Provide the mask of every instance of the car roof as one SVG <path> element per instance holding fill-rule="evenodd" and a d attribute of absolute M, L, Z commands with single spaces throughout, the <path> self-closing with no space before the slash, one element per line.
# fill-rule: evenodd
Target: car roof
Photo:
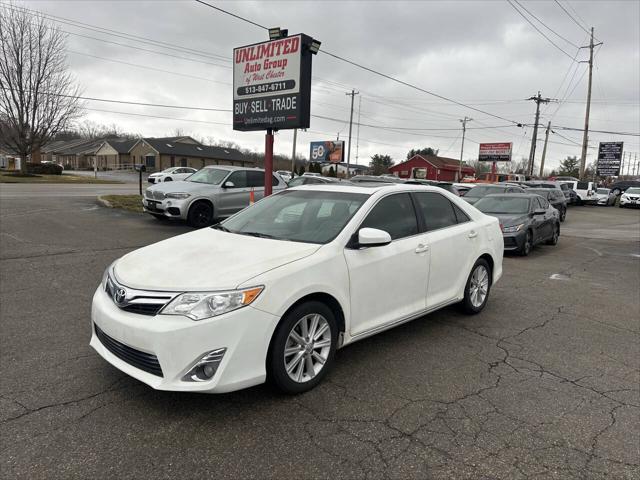
<path fill-rule="evenodd" d="M 529 193 L 503 193 L 501 194 L 491 194 L 486 196 L 485 198 L 488 197 L 504 197 L 523 198 L 533 198 L 538 196 L 540 195 Z"/>
<path fill-rule="evenodd" d="M 442 192 L 441 188 L 420 184 L 380 183 L 362 183 L 355 183 L 350 185 L 346 184 L 311 184 L 293 187 L 287 190 L 293 190 L 339 192 L 358 193 L 370 195 L 382 191 L 398 192 L 425 191 Z"/>
<path fill-rule="evenodd" d="M 264 170 L 260 168 L 254 167 L 243 167 L 239 166 L 223 165 L 208 165 L 202 168 L 205 169 L 219 169 L 233 171 L 238 170 L 257 171 L 264 172 Z"/>

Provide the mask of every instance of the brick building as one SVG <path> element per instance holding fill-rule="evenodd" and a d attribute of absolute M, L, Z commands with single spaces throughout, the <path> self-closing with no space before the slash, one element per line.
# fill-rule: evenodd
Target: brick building
<path fill-rule="evenodd" d="M 425 178 L 430 180 L 449 181 L 461 181 L 458 177 L 459 173 L 460 161 L 453 159 L 444 157 L 424 155 L 417 154 L 406 161 L 393 166 L 389 168 L 389 173 L 402 178 Z M 475 169 L 462 163 L 462 177 L 475 175 Z"/>

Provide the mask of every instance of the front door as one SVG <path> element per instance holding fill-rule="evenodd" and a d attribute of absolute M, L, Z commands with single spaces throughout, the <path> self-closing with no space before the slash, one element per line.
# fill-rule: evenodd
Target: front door
<path fill-rule="evenodd" d="M 249 190 L 247 182 L 247 173 L 244 169 L 234 172 L 228 176 L 223 185 L 217 204 L 216 216 L 228 216 L 237 212 L 246 207 L 249 203 Z M 233 183 L 233 187 L 223 187 L 228 181 Z"/>
<path fill-rule="evenodd" d="M 423 242 L 424 234 L 420 234 L 413 202 L 408 192 L 385 196 L 373 207 L 359 228 L 369 227 L 386 231 L 391 235 L 392 243 L 383 246 L 354 249 L 345 249 L 345 259 L 349 270 L 351 307 L 350 335 L 355 336 L 366 333 L 423 311 L 426 307 L 426 297 L 429 266 L 429 252 Z"/>

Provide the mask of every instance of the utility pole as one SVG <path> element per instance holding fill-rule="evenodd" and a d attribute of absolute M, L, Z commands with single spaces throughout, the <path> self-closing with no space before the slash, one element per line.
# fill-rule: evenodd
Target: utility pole
<path fill-rule="evenodd" d="M 460 157 L 458 173 L 458 182 L 461 182 L 462 176 L 462 166 L 463 158 L 464 144 L 466 129 L 466 123 L 469 121 L 473 120 L 473 119 L 466 116 L 465 115 L 464 119 L 459 120 L 462 124 L 462 140 Z"/>
<path fill-rule="evenodd" d="M 349 131 L 348 146 L 347 159 L 347 169 L 346 178 L 350 178 L 350 161 L 351 145 L 352 131 L 353 111 L 355 94 L 356 95 L 360 94 L 353 89 L 352 89 L 351 93 L 346 93 L 346 95 L 351 96 L 351 105 L 350 112 Z"/>
<path fill-rule="evenodd" d="M 542 154 L 539 177 L 543 177 L 545 160 L 546 156 L 548 140 L 550 129 L 551 121 L 549 121 L 548 124 L 545 134 L 545 140 Z"/>
<path fill-rule="evenodd" d="M 591 102 L 592 82 L 593 60 L 593 55 L 594 47 L 603 43 L 601 42 L 594 45 L 594 28 L 591 26 L 590 39 L 590 43 L 588 47 L 581 47 L 584 48 L 589 48 L 589 62 L 588 60 L 589 67 L 588 84 L 587 99 L 585 115 L 585 122 L 580 162 L 579 176 L 582 180 L 585 171 L 587 150 L 588 146 L 588 141 L 589 119 Z"/>
<path fill-rule="evenodd" d="M 361 103 L 362 97 L 359 97 L 358 112 L 357 130 L 356 135 L 356 162 L 355 160 L 356 165 L 358 164 L 359 154 L 359 137 L 360 125 L 360 121 L 361 115 L 360 117 L 361 109 Z"/>
<path fill-rule="evenodd" d="M 294 129 L 293 140 L 292 161 L 292 166 L 291 170 L 292 174 L 292 179 L 295 174 L 295 167 L 296 151 L 297 133 L 297 129 Z"/>
<path fill-rule="evenodd" d="M 528 175 L 533 177 L 534 168 L 536 147 L 538 126 L 539 122 L 540 110 L 540 103 L 548 103 L 553 100 L 549 98 L 542 98 L 539 90 L 537 96 L 532 96 L 526 100 L 533 100 L 536 104 L 536 111 L 534 127 L 531 144 L 528 166 Z"/>

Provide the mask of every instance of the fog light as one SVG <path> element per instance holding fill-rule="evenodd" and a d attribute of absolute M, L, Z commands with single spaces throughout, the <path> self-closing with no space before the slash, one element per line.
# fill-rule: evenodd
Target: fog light
<path fill-rule="evenodd" d="M 191 367 L 191 369 L 183 376 L 182 381 L 189 382 L 203 382 L 212 379 L 216 372 L 223 358 L 227 348 L 220 348 L 207 353 Z"/>

